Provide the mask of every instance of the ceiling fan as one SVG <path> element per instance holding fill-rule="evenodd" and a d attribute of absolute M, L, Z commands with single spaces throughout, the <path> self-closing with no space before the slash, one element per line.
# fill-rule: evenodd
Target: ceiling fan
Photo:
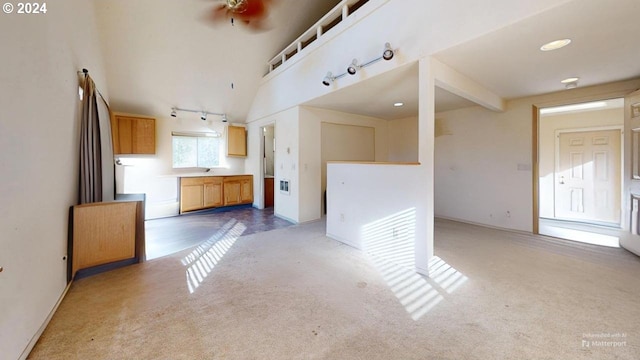
<path fill-rule="evenodd" d="M 221 0 L 222 3 L 216 6 L 211 13 L 210 18 L 215 24 L 219 24 L 225 21 L 230 21 L 233 26 L 237 22 L 242 23 L 250 29 L 256 31 L 262 31 L 267 30 L 266 21 L 269 14 L 269 6 L 273 0 Z"/>

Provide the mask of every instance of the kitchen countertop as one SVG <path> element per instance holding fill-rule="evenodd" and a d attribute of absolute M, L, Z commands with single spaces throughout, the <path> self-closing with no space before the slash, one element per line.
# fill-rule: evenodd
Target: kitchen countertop
<path fill-rule="evenodd" d="M 221 177 L 242 176 L 248 176 L 252 174 L 217 174 L 213 172 L 202 172 L 200 173 L 194 173 L 174 174 L 170 174 L 160 176 L 162 177 L 173 177 L 178 178 L 199 177 Z"/>

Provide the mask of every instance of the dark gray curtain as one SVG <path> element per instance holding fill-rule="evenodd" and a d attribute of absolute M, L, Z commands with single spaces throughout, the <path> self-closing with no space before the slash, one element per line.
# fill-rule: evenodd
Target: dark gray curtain
<path fill-rule="evenodd" d="M 102 158 L 100 130 L 100 125 L 97 102 L 97 92 L 95 88 L 95 83 L 87 73 L 84 80 L 83 89 L 82 112 L 80 142 L 81 146 L 80 151 L 80 177 L 79 200 L 80 204 L 95 202 L 99 202 L 103 200 L 102 193 Z"/>
<path fill-rule="evenodd" d="M 103 201 L 111 201 L 115 200 L 115 166 L 113 148 L 111 126 L 111 120 L 110 111 L 107 103 L 100 91 L 95 90 L 99 97 L 97 101 L 100 126 L 101 151 L 102 157 L 102 193 Z"/>

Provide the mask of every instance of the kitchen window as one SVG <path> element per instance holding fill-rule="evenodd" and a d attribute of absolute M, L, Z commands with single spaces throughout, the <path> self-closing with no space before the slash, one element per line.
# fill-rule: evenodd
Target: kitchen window
<path fill-rule="evenodd" d="M 216 132 L 196 133 L 190 133 L 172 132 L 172 142 L 173 168 L 212 168 L 221 166 L 221 146 L 222 148 L 221 134 Z"/>

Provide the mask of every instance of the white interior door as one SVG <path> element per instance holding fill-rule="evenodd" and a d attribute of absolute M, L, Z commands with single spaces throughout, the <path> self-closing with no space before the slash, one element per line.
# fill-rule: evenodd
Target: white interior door
<path fill-rule="evenodd" d="M 558 147 L 556 164 L 555 189 L 555 217 L 561 219 L 612 223 L 620 224 L 621 160 L 621 130 L 608 130 L 569 132 L 561 132 L 558 137 Z"/>
<path fill-rule="evenodd" d="M 631 130 L 627 139 L 631 139 L 631 144 L 627 145 L 627 149 L 631 148 L 631 155 L 625 158 L 625 163 L 631 166 L 625 166 L 626 169 L 632 169 L 631 174 L 625 179 L 627 182 L 625 190 L 625 195 L 629 198 L 633 197 L 633 201 L 625 207 L 628 217 L 626 220 L 630 222 L 630 236 L 624 236 L 620 238 L 620 245 L 624 248 L 640 256 L 640 239 L 638 226 L 639 222 L 639 211 L 640 203 L 637 199 L 640 195 L 640 177 L 638 173 L 640 168 L 640 135 L 637 135 L 640 128 L 640 90 L 630 94 L 625 97 L 625 122 L 626 128 Z"/>

